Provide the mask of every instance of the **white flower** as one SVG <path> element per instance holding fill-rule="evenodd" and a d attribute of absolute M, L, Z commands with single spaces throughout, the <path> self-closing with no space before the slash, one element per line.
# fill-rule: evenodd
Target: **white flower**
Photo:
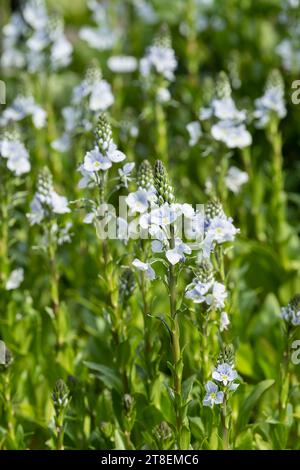
<path fill-rule="evenodd" d="M 137 68 L 137 59 L 133 56 L 111 56 L 108 60 L 108 67 L 112 72 L 119 73 L 129 73 L 135 71 Z"/>
<path fill-rule="evenodd" d="M 174 51 L 172 48 L 161 45 L 153 45 L 149 47 L 146 57 L 141 60 L 140 65 L 141 73 L 145 76 L 149 75 L 151 68 L 154 68 L 155 72 L 162 75 L 165 78 L 171 82 L 174 78 L 174 72 L 177 66 L 177 62 Z"/>
<path fill-rule="evenodd" d="M 228 327 L 230 324 L 230 319 L 229 321 L 228 314 L 224 311 L 222 311 L 220 317 L 220 330 L 221 332 L 228 329 Z"/>
<path fill-rule="evenodd" d="M 237 377 L 237 373 L 230 365 L 226 363 L 222 363 L 217 366 L 212 375 L 213 379 L 223 383 L 224 386 L 227 386 L 227 384 L 234 381 Z"/>
<path fill-rule="evenodd" d="M 166 257 L 170 263 L 170 264 L 174 265 L 181 261 L 185 261 L 185 257 L 184 254 L 191 254 L 192 250 L 191 249 L 187 244 L 183 243 L 181 239 L 176 239 L 175 242 L 175 247 L 166 251 Z"/>
<path fill-rule="evenodd" d="M 90 187 L 94 187 L 96 183 L 96 176 L 93 172 L 87 171 L 84 169 L 84 165 L 83 164 L 79 166 L 78 171 L 81 173 L 82 177 L 79 182 L 78 185 L 78 187 L 82 189 L 85 188 Z"/>
<path fill-rule="evenodd" d="M 48 20 L 47 10 L 46 9 L 44 1 L 29 0 L 31 1 L 26 2 L 22 11 L 25 21 L 35 30 L 40 30 L 46 27 Z"/>
<path fill-rule="evenodd" d="M 24 272 L 23 268 L 19 268 L 15 269 L 11 272 L 9 277 L 6 282 L 5 288 L 7 289 L 5 290 L 12 290 L 16 289 L 20 286 L 24 279 Z"/>
<path fill-rule="evenodd" d="M 64 35 L 60 35 L 54 42 L 52 46 L 51 53 L 50 57 L 53 70 L 57 70 L 58 69 L 66 66 L 70 64 L 73 50 L 72 44 L 68 41 Z"/>
<path fill-rule="evenodd" d="M 248 182 L 249 177 L 247 173 L 238 169 L 237 167 L 233 166 L 231 166 L 228 171 L 225 177 L 225 183 L 228 189 L 235 193 L 238 193 L 243 185 Z"/>
<path fill-rule="evenodd" d="M 68 201 L 66 197 L 58 194 L 53 190 L 51 193 L 51 204 L 53 212 L 59 214 L 63 214 L 68 213 L 70 212 L 70 208 L 68 206 Z"/>
<path fill-rule="evenodd" d="M 29 158 L 20 156 L 21 157 L 15 156 L 17 157 L 13 157 L 8 160 L 7 165 L 8 169 L 12 171 L 16 176 L 20 176 L 21 175 L 29 172 L 31 167 L 28 159 Z"/>
<path fill-rule="evenodd" d="M 209 257 L 214 242 L 220 244 L 230 241 L 233 241 L 236 235 L 240 231 L 232 224 L 232 219 L 222 216 L 217 216 L 212 219 L 208 227 L 203 243 L 203 255 L 205 258 Z"/>
<path fill-rule="evenodd" d="M 194 303 L 200 303 L 205 302 L 206 298 L 206 295 L 212 286 L 214 282 L 213 280 L 210 281 L 205 283 L 198 280 L 194 280 L 192 284 L 187 287 L 186 293 L 185 295 L 187 299 L 193 300 Z"/>
<path fill-rule="evenodd" d="M 232 98 L 228 97 L 229 98 L 217 99 L 212 100 L 212 106 L 215 116 L 219 119 L 225 121 L 229 120 L 230 121 L 242 122 L 246 120 L 246 110 L 239 111 L 236 107 L 234 102 Z"/>
<path fill-rule="evenodd" d="M 202 121 L 210 119 L 213 115 L 213 111 L 212 108 L 208 107 L 204 107 L 200 109 L 199 115 L 199 119 Z"/>
<path fill-rule="evenodd" d="M 193 121 L 186 125 L 187 131 L 188 131 L 190 136 L 189 145 L 192 146 L 196 145 L 198 142 L 202 134 L 200 122 L 198 121 Z"/>
<path fill-rule="evenodd" d="M 135 163 L 133 162 L 129 162 L 124 165 L 123 168 L 119 169 L 118 170 L 119 175 L 123 185 L 127 188 L 128 186 L 128 182 L 131 181 L 131 177 L 130 176 L 135 166 Z"/>
<path fill-rule="evenodd" d="M 212 292 L 207 294 L 205 298 L 206 304 L 210 305 L 211 309 L 219 309 L 224 308 L 226 297 L 227 299 L 227 294 L 226 289 L 224 285 L 218 282 L 214 282 L 212 290 Z"/>
<path fill-rule="evenodd" d="M 64 133 L 58 138 L 53 141 L 52 140 L 51 146 L 53 149 L 59 152 L 64 153 L 70 150 L 71 144 L 71 139 L 69 134 L 68 133 Z"/>
<path fill-rule="evenodd" d="M 93 111 L 104 111 L 108 109 L 114 102 L 114 97 L 112 93 L 110 84 L 104 80 L 99 80 L 101 81 L 96 81 L 93 85 L 89 101 L 89 108 Z"/>
<path fill-rule="evenodd" d="M 215 403 L 216 404 L 222 404 L 224 400 L 224 392 L 220 391 L 219 391 L 218 387 L 214 382 L 210 381 L 208 381 L 205 386 L 206 394 L 203 401 L 203 405 L 213 407 Z"/>
<path fill-rule="evenodd" d="M 27 214 L 30 224 L 31 225 L 40 224 L 46 215 L 46 211 L 49 211 L 49 209 L 54 213 L 58 214 L 62 214 L 69 213 L 70 209 L 68 206 L 68 201 L 66 197 L 60 196 L 57 192 L 52 189 L 47 195 L 42 194 L 38 192 L 34 195 L 32 202 L 31 200 L 30 206 L 31 212 Z"/>
<path fill-rule="evenodd" d="M 30 204 L 30 206 L 31 212 L 27 214 L 27 216 L 29 220 L 30 225 L 33 225 L 41 223 L 45 215 L 45 213 L 42 205 L 37 195 L 36 194 Z"/>
<path fill-rule="evenodd" d="M 45 126 L 47 114 L 45 110 L 36 104 L 32 96 L 24 96 L 18 95 L 10 106 L 6 108 L 2 114 L 0 121 L 0 125 L 7 125 L 11 121 L 19 121 L 23 119 L 28 116 L 31 116 L 34 126 L 39 129 Z"/>
<path fill-rule="evenodd" d="M 149 263 L 145 263 L 140 260 L 136 258 L 132 263 L 133 266 L 137 269 L 144 272 L 146 276 L 149 280 L 154 280 L 156 276 L 155 273 L 154 269 L 151 267 Z"/>
<path fill-rule="evenodd" d="M 32 108 L 32 117 L 33 123 L 36 129 L 40 129 L 46 126 L 47 114 L 45 110 L 39 106 L 38 107 L 37 105 Z"/>
<path fill-rule="evenodd" d="M 228 148 L 243 148 L 248 146 L 252 144 L 252 139 L 251 135 L 247 130 L 244 124 L 235 125 L 230 121 L 220 121 L 213 125 L 211 129 L 211 133 L 214 139 L 221 142 L 225 143 Z"/>
<path fill-rule="evenodd" d="M 7 168 L 11 171 L 17 176 L 24 174 L 29 172 L 31 167 L 30 165 L 28 153 L 23 143 L 18 140 L 13 140 L 4 138 L 4 139 L 0 141 L 0 154 L 2 157 L 7 159 Z"/>
<path fill-rule="evenodd" d="M 104 171 L 108 169 L 112 166 L 112 162 L 105 156 L 101 153 L 97 146 L 96 145 L 92 151 L 88 151 L 85 156 L 83 165 L 83 169 L 88 172 L 99 172 L 97 171 L 102 170 Z"/>
<path fill-rule="evenodd" d="M 149 192 L 144 189 L 140 189 L 135 192 L 129 194 L 126 199 L 126 203 L 133 213 L 137 212 L 142 214 L 142 213 L 146 212 L 149 206 Z"/>
<path fill-rule="evenodd" d="M 91 27 L 82 27 L 79 32 L 79 37 L 88 43 L 90 47 L 94 48 L 98 50 L 108 50 L 113 48 L 117 38 L 116 34 L 111 30 L 105 27 L 97 27 L 99 28 Z"/>
<path fill-rule="evenodd" d="M 118 163 L 124 160 L 126 157 L 124 153 L 118 150 L 116 144 L 115 144 L 112 142 L 110 142 L 108 146 L 106 155 L 109 159 L 110 161 L 114 163 Z"/>
<path fill-rule="evenodd" d="M 255 100 L 255 104 L 256 108 L 254 112 L 254 116 L 257 120 L 256 127 L 261 128 L 266 127 L 270 120 L 272 115 L 276 115 L 279 120 L 285 117 L 287 113 L 284 98 L 284 90 L 279 86 L 275 86 L 267 89 L 262 97 Z"/>

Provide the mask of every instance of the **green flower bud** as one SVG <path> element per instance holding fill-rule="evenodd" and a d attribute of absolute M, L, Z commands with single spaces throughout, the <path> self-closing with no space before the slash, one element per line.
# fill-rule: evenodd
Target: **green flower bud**
<path fill-rule="evenodd" d="M 205 221 L 210 222 L 213 218 L 226 215 L 224 213 L 223 207 L 221 203 L 218 199 L 214 199 L 210 201 L 205 205 Z"/>
<path fill-rule="evenodd" d="M 135 277 L 133 272 L 130 268 L 126 268 L 121 275 L 119 282 L 119 302 L 124 306 L 126 306 L 134 290 L 136 285 L 135 281 Z"/>
<path fill-rule="evenodd" d="M 154 177 L 152 168 L 148 160 L 144 160 L 140 165 L 138 171 L 137 180 L 137 184 L 139 188 L 147 190 L 152 187 L 154 187 Z"/>
<path fill-rule="evenodd" d="M 266 90 L 274 88 L 277 88 L 283 91 L 284 91 L 284 81 L 281 72 L 277 69 L 273 69 L 269 74 L 266 82 L 266 86 L 265 88 Z"/>
<path fill-rule="evenodd" d="M 52 175 L 50 171 L 47 167 L 44 167 L 39 174 L 38 178 L 37 189 L 39 198 L 41 203 L 46 205 L 50 205 L 51 203 L 51 194 L 53 191 L 53 180 Z"/>
<path fill-rule="evenodd" d="M 171 438 L 172 438 L 172 430 L 168 424 L 164 421 L 162 421 L 159 425 L 155 426 L 152 432 L 157 441 L 162 442 L 160 441 L 165 441 Z"/>
<path fill-rule="evenodd" d="M 95 138 L 98 146 L 101 152 L 105 154 L 106 151 L 108 147 L 112 140 L 112 131 L 111 126 L 105 113 L 103 113 L 99 116 L 97 125 L 95 131 Z"/>
<path fill-rule="evenodd" d="M 196 273 L 196 276 L 199 281 L 206 284 L 212 282 L 214 278 L 214 272 L 212 264 L 208 261 L 207 260 L 203 260 L 199 266 Z"/>
<path fill-rule="evenodd" d="M 224 71 L 221 71 L 218 75 L 216 83 L 216 94 L 219 99 L 230 98 L 231 96 L 231 87 L 229 79 L 227 75 Z"/>
<path fill-rule="evenodd" d="M 166 23 L 162 25 L 159 31 L 154 40 L 154 45 L 165 48 L 171 48 L 172 46 L 172 44 L 170 32 L 168 25 Z"/>
<path fill-rule="evenodd" d="M 170 183 L 168 175 L 166 170 L 163 164 L 160 160 L 157 160 L 155 164 L 154 173 L 154 185 L 157 193 L 158 201 L 159 205 L 162 205 L 166 203 L 171 204 L 175 202 L 174 190 Z"/>
<path fill-rule="evenodd" d="M 226 363 L 230 365 L 232 367 L 234 367 L 235 361 L 235 353 L 234 348 L 232 344 L 227 344 L 229 345 L 224 345 L 224 347 L 222 351 L 220 353 L 218 359 L 218 364 Z"/>
<path fill-rule="evenodd" d="M 93 60 L 89 66 L 86 71 L 85 78 L 87 82 L 92 83 L 96 81 L 100 81 L 102 78 L 102 72 L 100 67 L 99 66 L 97 61 L 95 60 Z"/>
<path fill-rule="evenodd" d="M 58 379 L 55 384 L 52 395 L 53 404 L 56 411 L 58 413 L 62 410 L 66 409 L 70 401 L 70 395 L 68 387 L 62 379 Z"/>
<path fill-rule="evenodd" d="M 6 347 L 5 343 L 1 341 L 0 348 L 0 360 L 1 358 L 0 367 L 0 372 L 4 372 L 5 371 L 9 368 L 13 361 L 13 357 L 11 351 Z"/>
<path fill-rule="evenodd" d="M 113 423 L 107 422 L 101 422 L 100 426 L 100 430 L 103 435 L 106 439 L 111 439 L 111 438 L 113 434 L 114 428 L 112 424 Z"/>
<path fill-rule="evenodd" d="M 123 405 L 125 412 L 127 415 L 131 414 L 131 413 L 133 409 L 135 404 L 135 400 L 134 399 L 130 394 L 125 394 L 123 398 Z"/>

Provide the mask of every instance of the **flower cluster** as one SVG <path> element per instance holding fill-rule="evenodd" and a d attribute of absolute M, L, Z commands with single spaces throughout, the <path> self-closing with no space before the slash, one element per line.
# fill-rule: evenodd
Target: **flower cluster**
<path fill-rule="evenodd" d="M 234 362 L 234 353 L 231 345 L 229 345 L 224 347 L 224 351 L 219 356 L 218 363 L 212 373 L 212 379 L 215 381 L 208 381 L 205 386 L 206 394 L 203 401 L 203 405 L 211 407 L 215 405 L 222 405 L 229 398 L 231 393 L 235 391 L 239 387 L 239 383 L 234 381 L 239 378 L 236 369 L 235 371 Z"/>
<path fill-rule="evenodd" d="M 219 310 L 224 308 L 227 295 L 226 289 L 224 285 L 216 281 L 214 277 L 212 265 L 207 261 L 203 261 L 198 268 L 196 276 L 191 284 L 186 288 L 186 292 L 185 296 L 189 299 L 198 304 L 202 303 L 206 304 L 207 308 L 210 310 Z"/>
<path fill-rule="evenodd" d="M 92 177 L 100 171 L 106 171 L 111 167 L 113 163 L 118 163 L 122 161 L 126 158 L 125 154 L 118 149 L 112 138 L 112 132 L 111 127 L 104 113 L 99 118 L 99 119 L 95 134 L 95 140 L 96 140 L 94 148 L 86 153 L 83 164 L 81 168 L 83 170 L 92 176 Z"/>
<path fill-rule="evenodd" d="M 71 61 L 73 47 L 65 35 L 64 32 L 62 19 L 54 15 L 50 16 L 47 11 L 44 0 L 30 0 L 25 2 L 21 12 L 16 12 L 12 14 L 10 21 L 3 29 L 3 53 L 1 59 L 1 66 L 4 68 L 13 68 L 22 69 L 27 68 L 29 72 L 35 73 L 48 68 L 54 71 L 67 66 Z"/>
<path fill-rule="evenodd" d="M 11 123 L 15 122 L 19 122 L 26 118 L 30 117 L 35 128 L 38 129 L 45 127 L 46 123 L 47 115 L 46 111 L 40 106 L 36 102 L 31 94 L 24 95 L 20 94 L 16 96 L 11 105 L 5 108 L 0 118 L 0 126 L 6 126 Z"/>
<path fill-rule="evenodd" d="M 252 139 L 251 135 L 247 129 L 245 124 L 247 118 L 247 114 L 245 110 L 238 110 L 232 97 L 231 85 L 227 76 L 223 71 L 219 75 L 216 86 L 216 97 L 213 98 L 209 106 L 200 109 L 199 119 L 204 122 L 209 121 L 211 122 L 211 129 L 210 127 L 211 136 L 217 141 L 224 143 L 226 147 L 231 149 L 248 147 L 252 143 Z M 197 141 L 196 136 L 200 137 L 199 127 L 197 128 L 194 123 L 192 128 L 190 122 L 188 130 L 193 132 L 190 143 L 194 145 Z"/>
<path fill-rule="evenodd" d="M 45 220 L 50 220 L 54 214 L 62 214 L 69 213 L 70 209 L 68 205 L 68 201 L 66 197 L 60 195 L 54 190 L 52 176 L 48 169 L 49 168 L 44 168 L 40 174 L 38 179 L 37 190 L 30 205 L 31 212 L 27 215 L 31 225 L 40 224 Z"/>
<path fill-rule="evenodd" d="M 64 132 L 59 138 L 52 142 L 52 146 L 56 151 L 66 152 L 70 148 L 72 136 L 81 130 L 86 131 L 91 131 L 97 118 L 101 112 L 106 111 L 114 102 L 114 97 L 109 83 L 103 79 L 100 68 L 96 64 L 92 64 L 88 69 L 84 80 L 73 89 L 70 106 L 64 107 L 62 111 L 62 115 L 64 120 Z"/>
<path fill-rule="evenodd" d="M 5 133 L 0 139 L 0 158 L 6 159 L 6 166 L 16 177 L 29 172 L 31 167 L 30 164 L 28 151 L 27 150 L 17 134 Z"/>
<path fill-rule="evenodd" d="M 254 117 L 256 120 L 256 126 L 259 128 L 263 128 L 267 127 L 273 117 L 279 120 L 284 118 L 286 115 L 286 109 L 284 97 L 284 85 L 282 77 L 279 71 L 275 69 L 270 74 L 267 81 L 264 95 L 255 101 L 255 106 Z"/>
<path fill-rule="evenodd" d="M 101 4 L 95 0 L 88 0 L 87 4 L 89 8 L 92 13 L 92 18 L 96 26 L 85 26 L 80 29 L 79 34 L 80 38 L 88 43 L 90 47 L 98 50 L 109 50 L 113 48 L 119 36 L 119 32 L 114 28 L 112 28 L 109 21 L 109 17 L 107 9 L 107 5 Z"/>
<path fill-rule="evenodd" d="M 295 326 L 299 326 L 300 324 L 300 294 L 297 294 L 288 304 L 287 306 L 281 308 L 281 315 L 282 317 L 288 325 Z"/>
<path fill-rule="evenodd" d="M 149 47 L 145 56 L 140 61 L 140 72 L 146 87 L 155 92 L 156 98 L 159 102 L 164 103 L 170 101 L 170 93 L 167 87 L 169 83 L 174 80 L 174 73 L 177 67 L 177 60 L 171 44 L 171 39 L 168 30 L 164 27 L 160 32 L 160 33 L 155 39 L 153 44 Z"/>

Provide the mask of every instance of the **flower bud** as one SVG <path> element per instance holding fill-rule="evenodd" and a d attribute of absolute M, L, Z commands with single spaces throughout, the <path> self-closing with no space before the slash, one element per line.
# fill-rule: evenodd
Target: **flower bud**
<path fill-rule="evenodd" d="M 152 431 L 154 436 L 159 442 L 164 441 L 171 438 L 172 436 L 172 431 L 169 425 L 164 421 L 163 420 L 160 424 L 154 427 L 153 431 Z"/>
<path fill-rule="evenodd" d="M 70 399 L 69 390 L 67 386 L 63 380 L 62 379 L 58 379 L 55 384 L 52 395 L 53 404 L 56 411 L 56 412 L 60 412 L 61 410 L 66 409 L 69 403 Z"/>
<path fill-rule="evenodd" d="M 281 315 L 283 319 L 284 319 L 289 326 L 299 326 L 300 324 L 300 294 L 296 294 L 291 300 L 285 308 L 284 306 L 281 310 Z"/>
<path fill-rule="evenodd" d="M 221 217 L 225 215 L 224 212 L 223 207 L 221 203 L 218 199 L 214 199 L 210 201 L 205 205 L 205 219 L 206 223 L 210 223 L 211 220 L 216 217 Z"/>
<path fill-rule="evenodd" d="M 163 164 L 160 160 L 157 160 L 155 164 L 154 173 L 154 185 L 157 193 L 159 205 L 162 205 L 166 203 L 171 204 L 175 202 L 174 190 L 170 183 L 168 175 L 166 170 Z"/>
<path fill-rule="evenodd" d="M 140 189 L 144 189 L 147 190 L 152 187 L 154 187 L 154 177 L 152 168 L 148 160 L 144 160 L 140 165 L 138 171 L 137 180 L 137 184 Z"/>
<path fill-rule="evenodd" d="M 206 260 L 202 260 L 202 261 L 198 268 L 196 273 L 196 277 L 201 283 L 206 284 L 207 284 L 213 281 L 214 277 L 214 273 L 212 264 L 208 261 Z"/>
<path fill-rule="evenodd" d="M 216 94 L 219 99 L 230 98 L 231 96 L 231 87 L 229 79 L 227 75 L 224 71 L 221 71 L 218 75 L 216 83 Z"/>
<path fill-rule="evenodd" d="M 95 131 L 95 136 L 97 144 L 101 152 L 105 154 L 112 140 L 112 131 L 111 126 L 105 113 L 103 113 L 99 116 L 97 125 Z"/>
<path fill-rule="evenodd" d="M 126 268 L 128 269 L 125 269 L 120 277 L 119 284 L 119 301 L 125 308 L 135 288 L 135 277 L 133 272 L 130 268 Z"/>

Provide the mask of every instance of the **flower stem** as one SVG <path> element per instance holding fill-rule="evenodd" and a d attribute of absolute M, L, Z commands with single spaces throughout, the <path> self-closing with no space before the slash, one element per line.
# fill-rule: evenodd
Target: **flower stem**
<path fill-rule="evenodd" d="M 272 149 L 272 159 L 271 163 L 272 177 L 272 197 L 271 201 L 272 219 L 274 230 L 274 241 L 277 248 L 279 256 L 283 266 L 286 266 L 287 262 L 285 250 L 285 242 L 284 238 L 285 226 L 285 204 L 284 181 L 282 166 L 282 142 L 281 135 L 278 128 L 278 124 L 276 120 L 273 120 L 270 124 L 268 136 Z"/>
<path fill-rule="evenodd" d="M 157 134 L 156 149 L 157 157 L 165 163 L 169 162 L 168 161 L 168 148 L 167 129 L 165 113 L 162 104 L 156 100 L 155 105 L 156 130 Z"/>
<path fill-rule="evenodd" d="M 223 432 L 223 448 L 224 450 L 228 450 L 230 449 L 229 442 L 229 429 L 226 421 L 227 415 L 227 405 L 226 396 L 224 399 L 223 407 L 222 405 L 221 417 Z"/>
<path fill-rule="evenodd" d="M 183 406 L 181 394 L 182 384 L 182 375 L 183 367 L 180 344 L 180 330 L 176 307 L 176 290 L 177 278 L 174 266 L 170 264 L 168 272 L 169 290 L 170 316 L 171 322 L 172 344 L 173 368 L 173 378 L 174 400 L 176 420 L 176 434 L 177 448 L 181 450 L 181 437 L 183 425 Z M 175 245 L 174 227 L 171 226 L 171 231 L 170 248 L 173 249 Z"/>

